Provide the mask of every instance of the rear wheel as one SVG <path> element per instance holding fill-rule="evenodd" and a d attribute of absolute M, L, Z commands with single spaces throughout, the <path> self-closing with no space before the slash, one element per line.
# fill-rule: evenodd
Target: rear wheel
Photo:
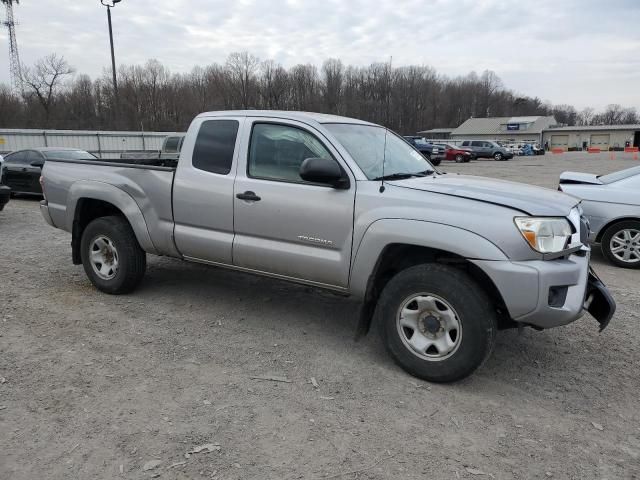
<path fill-rule="evenodd" d="M 464 378 L 480 367 L 490 354 L 493 348 L 497 326 L 496 314 L 491 302 L 485 292 L 465 273 L 453 267 L 437 264 L 422 264 L 403 270 L 391 279 L 383 290 L 378 304 L 381 322 L 381 333 L 387 349 L 394 360 L 409 373 L 425 380 L 436 382 L 450 382 Z"/>
<path fill-rule="evenodd" d="M 146 269 L 146 255 L 140 246 L 131 227 L 125 218 L 119 216 L 106 216 L 92 221 L 84 230 L 81 241 L 81 254 L 83 266 L 86 274 L 93 284 L 101 291 L 111 294 L 122 294 L 131 292 L 140 284 Z"/>
<path fill-rule="evenodd" d="M 617 223 L 607 228 L 601 240 L 601 248 L 605 257 L 612 263 L 617 266 L 625 268 L 640 268 L 640 221 L 630 220 Z"/>

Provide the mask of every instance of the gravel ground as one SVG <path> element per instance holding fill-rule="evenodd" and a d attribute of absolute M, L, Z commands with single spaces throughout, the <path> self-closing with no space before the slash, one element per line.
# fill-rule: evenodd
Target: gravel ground
<path fill-rule="evenodd" d="M 144 284 L 134 295 L 110 297 L 93 289 L 80 266 L 70 264 L 70 236 L 43 223 L 34 199 L 14 199 L 0 215 L 0 479 L 199 479 L 309 479 L 458 478 L 533 479 L 540 478 L 605 479 L 640 478 L 640 334 L 637 327 L 640 311 L 639 272 L 612 268 L 595 252 L 594 266 L 618 301 L 618 313 L 607 330 L 599 335 L 596 322 L 588 316 L 566 327 L 540 332 L 529 330 L 500 332 L 494 354 L 481 370 L 465 381 L 450 385 L 429 384 L 409 376 L 391 362 L 375 334 L 357 343 L 353 341 L 358 306 L 354 301 L 305 287 L 152 256 Z M 442 169 L 512 179 L 554 188 L 562 170 L 609 172 L 638 162 L 600 155 L 565 154 L 501 162 L 481 161 L 461 165 L 446 163 Z M 198 453 L 185 454 L 205 444 L 213 444 Z"/>

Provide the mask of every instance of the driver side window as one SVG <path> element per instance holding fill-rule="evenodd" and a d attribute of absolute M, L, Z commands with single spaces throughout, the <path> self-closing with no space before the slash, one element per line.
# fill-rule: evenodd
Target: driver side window
<path fill-rule="evenodd" d="M 250 143 L 248 163 L 248 175 L 252 177 L 280 181 L 300 183 L 307 183 L 299 175 L 300 167 L 306 158 L 333 158 L 331 154 L 315 136 L 302 129 L 286 125 L 263 123 L 256 123 L 253 128 Z"/>

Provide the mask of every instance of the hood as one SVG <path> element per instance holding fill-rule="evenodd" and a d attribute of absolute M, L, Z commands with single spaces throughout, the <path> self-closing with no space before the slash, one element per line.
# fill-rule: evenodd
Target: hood
<path fill-rule="evenodd" d="M 465 198 L 490 203 L 515 209 L 530 215 L 547 216 L 568 216 L 572 208 L 579 203 L 578 199 L 558 191 L 519 183 L 476 176 L 449 174 L 443 174 L 426 177 L 387 182 L 396 186 L 410 189 L 419 190 Z"/>
<path fill-rule="evenodd" d="M 593 174 L 576 172 L 563 172 L 560 176 L 559 184 L 584 184 L 601 185 L 602 183 L 597 175 Z"/>

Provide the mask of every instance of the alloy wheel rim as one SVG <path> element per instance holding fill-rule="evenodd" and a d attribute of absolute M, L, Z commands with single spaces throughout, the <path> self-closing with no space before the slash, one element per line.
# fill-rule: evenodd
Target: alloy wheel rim
<path fill-rule="evenodd" d="M 112 240 L 103 235 L 99 235 L 91 243 L 89 255 L 92 268 L 98 277 L 104 280 L 111 280 L 116 276 L 119 266 L 119 259 L 117 250 Z"/>
<path fill-rule="evenodd" d="M 412 353 L 423 360 L 434 361 L 442 361 L 454 354 L 459 347 L 462 339 L 462 325 L 459 317 L 454 308 L 443 298 L 430 293 L 419 293 L 407 297 L 401 304 L 396 317 L 397 330 L 404 345 Z"/>
<path fill-rule="evenodd" d="M 610 240 L 609 247 L 612 255 L 620 261 L 626 263 L 636 263 L 640 262 L 640 230 L 634 229 L 624 229 L 617 232 Z"/>

